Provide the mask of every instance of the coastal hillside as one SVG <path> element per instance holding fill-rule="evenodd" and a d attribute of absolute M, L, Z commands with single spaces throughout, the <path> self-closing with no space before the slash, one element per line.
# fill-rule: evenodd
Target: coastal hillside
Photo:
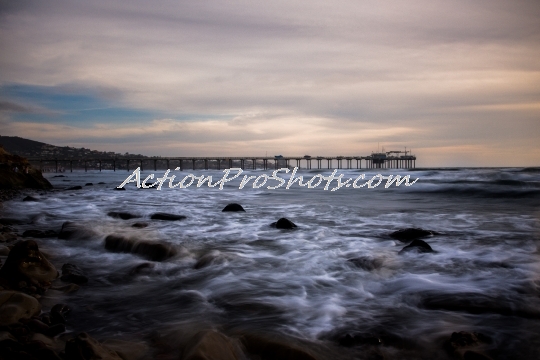
<path fill-rule="evenodd" d="M 0 189 L 21 189 L 25 188 L 40 189 L 48 189 L 53 187 L 42 175 L 40 171 L 33 168 L 31 166 L 26 159 L 20 156 L 11 154 L 2 147 L 0 145 Z"/>
<path fill-rule="evenodd" d="M 2 145 L 4 149 L 12 154 L 28 158 L 62 158 L 66 159 L 71 158 L 81 158 L 90 157 L 107 159 L 105 158 L 129 158 L 131 157 L 144 158 L 147 157 L 139 154 L 131 154 L 127 153 L 123 154 L 112 152 L 106 152 L 88 149 L 86 148 L 78 148 L 66 146 L 62 147 L 53 145 L 16 136 L 0 136 L 0 145 Z"/>

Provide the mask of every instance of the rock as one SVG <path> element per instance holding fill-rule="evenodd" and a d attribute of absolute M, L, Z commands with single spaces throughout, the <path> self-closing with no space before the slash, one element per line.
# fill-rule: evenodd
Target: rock
<path fill-rule="evenodd" d="M 466 351 L 463 355 L 463 359 L 466 360 L 492 360 L 491 358 L 487 356 L 482 354 L 475 351 L 469 350 L 470 351 Z"/>
<path fill-rule="evenodd" d="M 50 286 L 50 282 L 58 277 L 58 272 L 54 266 L 47 260 L 39 250 L 36 242 L 32 240 L 18 241 L 12 248 L 4 265 L 0 270 L 0 284 L 6 284 L 13 289 L 17 289 L 20 282 L 26 282 L 27 284 L 36 286 L 41 289 L 41 288 Z"/>
<path fill-rule="evenodd" d="M 127 341 L 117 340 L 111 339 L 103 342 L 103 345 L 109 349 L 114 351 L 124 360 L 138 360 L 142 358 L 145 358 L 149 350 L 149 348 L 146 344 Z"/>
<path fill-rule="evenodd" d="M 422 240 L 417 239 L 412 241 L 409 245 L 405 246 L 400 252 L 400 253 L 410 251 L 416 251 L 422 253 L 434 252 L 430 245 L 425 242 Z"/>
<path fill-rule="evenodd" d="M 84 284 L 88 282 L 88 278 L 86 277 L 81 269 L 76 266 L 72 264 L 67 263 L 62 266 L 62 273 L 61 280 L 77 284 Z"/>
<path fill-rule="evenodd" d="M 127 220 L 140 217 L 141 216 L 136 215 L 126 212 L 116 212 L 112 211 L 114 212 L 108 212 L 107 215 L 114 218 L 119 218 L 123 220 Z"/>
<path fill-rule="evenodd" d="M 55 231 L 51 230 L 47 230 L 43 231 L 43 230 L 32 229 L 30 230 L 26 230 L 22 235 L 22 237 L 44 238 L 50 238 L 57 237 L 58 235 L 59 234 Z"/>
<path fill-rule="evenodd" d="M 125 191 L 126 189 L 124 187 L 120 188 L 119 188 L 116 187 L 112 189 L 114 190 L 121 191 Z"/>
<path fill-rule="evenodd" d="M 86 183 L 85 186 L 93 186 L 93 183 L 89 182 L 91 183 Z"/>
<path fill-rule="evenodd" d="M 98 182 L 98 185 L 104 185 L 107 183 L 103 182 Z"/>
<path fill-rule="evenodd" d="M 213 251 L 211 252 L 206 254 L 201 257 L 194 266 L 193 268 L 196 269 L 200 269 L 206 267 L 210 265 L 220 256 L 220 252 L 218 251 Z"/>
<path fill-rule="evenodd" d="M 388 235 L 395 239 L 405 242 L 424 237 L 432 236 L 438 234 L 435 232 L 430 230 L 426 230 L 419 228 L 408 228 L 404 229 L 400 229 Z"/>
<path fill-rule="evenodd" d="M 260 356 L 264 360 L 268 359 L 293 360 L 317 360 L 314 356 L 310 354 L 306 351 L 294 345 L 283 342 L 252 335 L 245 335 L 241 337 L 241 342 L 249 353 Z"/>
<path fill-rule="evenodd" d="M 186 216 L 182 215 L 173 214 L 163 213 L 155 213 L 151 215 L 151 219 L 156 220 L 162 220 L 171 221 L 182 220 L 186 218 Z"/>
<path fill-rule="evenodd" d="M 377 346 L 382 344 L 382 340 L 378 337 L 370 334 L 359 334 L 351 335 L 349 333 L 345 334 L 345 335 L 335 339 L 341 346 L 348 347 L 356 346 L 361 345 L 368 345 Z"/>
<path fill-rule="evenodd" d="M 71 310 L 67 305 L 63 304 L 58 304 L 54 305 L 50 312 L 50 316 L 51 322 L 52 325 L 59 324 L 65 324 L 66 322 L 66 317 L 71 311 Z"/>
<path fill-rule="evenodd" d="M 36 198 L 31 196 L 27 196 L 24 198 L 23 199 L 24 202 L 30 201 L 31 202 L 36 202 L 40 200 Z"/>
<path fill-rule="evenodd" d="M 129 273 L 131 275 L 138 275 L 141 273 L 146 272 L 154 268 L 155 266 L 155 264 L 154 263 L 146 262 L 144 263 L 142 263 L 134 267 Z"/>
<path fill-rule="evenodd" d="M 292 229 L 298 227 L 294 223 L 289 220 L 285 218 L 281 218 L 276 222 L 272 223 L 270 226 L 280 229 Z"/>
<path fill-rule="evenodd" d="M 244 208 L 239 204 L 235 203 L 233 203 L 226 205 L 226 207 L 221 211 L 224 212 L 245 212 Z"/>
<path fill-rule="evenodd" d="M 162 261 L 178 254 L 175 248 L 168 244 L 161 243 L 122 237 L 123 236 L 110 235 L 105 238 L 105 248 L 111 251 L 137 254 L 153 261 Z"/>
<path fill-rule="evenodd" d="M 6 246 L 0 245 L 0 256 L 5 256 L 9 255 L 10 249 Z"/>
<path fill-rule="evenodd" d="M 137 228 L 144 228 L 149 226 L 148 223 L 141 222 L 137 222 L 132 225 L 132 227 Z"/>
<path fill-rule="evenodd" d="M 74 187 L 70 187 L 64 190 L 82 190 L 82 186 L 72 186 Z"/>
<path fill-rule="evenodd" d="M 0 291 L 0 326 L 5 326 L 18 323 L 20 319 L 28 319 L 39 314 L 41 310 L 41 306 L 37 300 L 33 297 L 17 291 L 8 290 Z"/>
<path fill-rule="evenodd" d="M 243 355 L 237 342 L 221 333 L 213 330 L 209 330 L 205 331 L 202 331 L 196 334 L 189 340 L 187 345 L 184 349 L 181 358 L 183 360 L 240 360 L 245 358 Z"/>
<path fill-rule="evenodd" d="M 381 267 L 382 267 L 383 261 L 380 259 L 365 256 L 356 258 L 349 259 L 347 260 L 356 266 L 365 270 L 370 271 L 377 269 Z"/>
<path fill-rule="evenodd" d="M 65 349 L 65 360 L 92 360 L 96 359 L 105 360 L 122 360 L 122 358 L 114 351 L 107 348 L 91 337 L 86 333 L 82 332 L 75 338 L 67 341 Z"/>
<path fill-rule="evenodd" d="M 477 346 L 483 344 L 488 344 L 492 342 L 491 338 L 481 333 L 473 332 L 459 331 L 461 332 L 452 332 L 450 339 L 446 341 L 444 345 L 445 349 L 451 353 L 453 353 L 462 348 Z"/>
<path fill-rule="evenodd" d="M 18 225 L 25 224 L 25 221 L 19 219 L 7 218 L 0 218 L 0 225 L 9 225 L 7 226 L 14 225 Z"/>
<path fill-rule="evenodd" d="M 56 175 L 52 177 L 55 178 L 61 178 L 66 177 L 68 176 L 62 175 Z"/>
<path fill-rule="evenodd" d="M 87 240 L 96 237 L 96 233 L 90 229 L 84 227 L 84 226 L 68 221 L 63 223 L 62 227 L 58 236 L 59 239 L 70 240 L 74 239 L 81 240 Z"/>
<path fill-rule="evenodd" d="M 80 288 L 81 287 L 77 285 L 72 283 L 73 284 L 63 285 L 65 286 L 52 287 L 49 289 L 59 291 L 65 294 L 72 293 L 78 291 Z"/>

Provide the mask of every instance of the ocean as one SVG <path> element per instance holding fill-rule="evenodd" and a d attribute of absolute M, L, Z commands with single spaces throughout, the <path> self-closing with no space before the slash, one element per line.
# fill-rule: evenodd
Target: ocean
<path fill-rule="evenodd" d="M 333 192 L 337 179 L 325 190 L 326 180 L 316 187 L 283 184 L 277 189 L 267 189 L 280 183 L 274 179 L 255 189 L 252 180 L 239 190 L 243 175 L 259 177 L 258 186 L 273 170 L 247 170 L 221 188 L 208 185 L 170 188 L 167 181 L 161 188 L 138 189 L 134 183 L 125 184 L 126 191 L 114 191 L 133 171 L 44 173 L 56 190 L 32 194 L 41 201 L 25 203 L 18 198 L 4 204 L 1 216 L 23 220 L 25 224 L 16 227 L 19 232 L 32 229 L 60 231 L 64 222 L 71 222 L 80 230 L 68 239 L 38 239 L 38 244 L 58 269 L 67 262 L 79 266 L 90 281 L 62 299 L 73 308 L 67 330 L 86 332 L 99 339 L 117 337 L 146 340 L 165 332 L 215 328 L 227 334 L 258 334 L 294 339 L 308 347 L 315 346 L 321 359 L 362 359 L 369 347 L 385 358 L 450 358 L 443 346 L 454 331 L 479 332 L 487 337 L 479 349 L 494 359 L 533 359 L 540 353 L 540 168 L 433 168 L 429 169 L 337 169 L 344 179 L 361 179 L 354 185 L 361 185 L 375 176 L 376 180 L 363 187 L 343 186 Z M 175 249 L 175 255 L 163 261 L 150 261 L 144 253 L 109 251 L 103 244 L 109 235 L 164 244 Z M 408 243 L 390 237 L 391 232 L 406 228 L 424 228 L 436 234 L 422 238 L 434 252 L 401 251 Z M 223 177 L 223 170 L 171 170 L 177 177 L 174 184 L 190 173 L 197 177 L 212 175 L 214 182 Z M 385 187 L 386 179 L 378 183 L 379 175 L 410 175 L 410 184 Z M 333 170 L 299 170 L 295 173 L 306 181 L 320 174 L 327 178 Z M 185 219 L 170 221 L 150 219 L 155 212 L 184 215 Z M 279 229 L 269 225 L 284 217 L 298 226 L 293 229 Z M 240 203 L 246 212 L 221 212 L 228 203 Z M 111 212 L 127 212 L 137 217 L 125 220 L 107 215 Z M 144 171 L 140 175 L 161 177 L 165 171 Z M 278 175 L 288 182 L 290 175 L 282 171 Z M 142 222 L 149 225 L 142 229 L 131 225 Z M 82 190 L 64 190 L 80 184 Z"/>

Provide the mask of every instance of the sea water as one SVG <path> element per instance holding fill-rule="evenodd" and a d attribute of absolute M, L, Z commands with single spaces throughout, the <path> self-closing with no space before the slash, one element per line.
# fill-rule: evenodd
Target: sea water
<path fill-rule="evenodd" d="M 228 331 L 277 333 L 339 348 L 339 338 L 346 334 L 395 339 L 436 355 L 442 341 L 455 331 L 478 331 L 492 338 L 491 353 L 504 358 L 527 358 L 540 353 L 540 168 L 440 169 L 405 170 L 372 169 L 338 170 L 343 179 L 395 175 L 410 175 L 412 186 L 367 186 L 356 188 L 344 186 L 334 191 L 324 189 L 324 182 L 314 189 L 294 183 L 288 188 L 268 189 L 275 181 L 254 189 L 253 180 L 239 190 L 241 176 L 272 176 L 272 170 L 244 171 L 240 177 L 220 187 L 196 186 L 197 182 L 186 188 L 138 189 L 134 183 L 125 184 L 126 191 L 113 191 L 133 172 L 117 171 L 64 173 L 65 177 L 45 174 L 56 190 L 39 195 L 39 202 L 23 202 L 18 199 L 6 203 L 1 216 L 22 219 L 28 224 L 17 227 L 20 232 L 30 229 L 59 230 L 67 220 L 93 231 L 91 238 L 78 240 L 44 239 L 38 242 L 57 267 L 69 262 L 82 268 L 91 281 L 66 299 L 73 309 L 71 331 L 85 331 L 97 337 L 124 335 L 144 336 L 168 327 L 216 327 Z M 112 234 L 171 244 L 179 250 L 176 256 L 163 262 L 151 262 L 135 254 L 110 252 L 104 248 L 104 238 Z M 388 236 L 394 231 L 415 226 L 439 233 L 424 239 L 434 249 L 433 253 L 400 252 L 405 244 Z M 215 170 L 170 171 L 177 175 L 176 183 L 189 173 L 219 180 L 224 172 Z M 158 212 L 186 215 L 181 221 L 150 220 L 151 214 Z M 292 230 L 277 229 L 269 225 L 284 216 L 299 226 Z M 329 176 L 333 170 L 298 170 L 295 176 L 303 176 L 305 181 L 319 174 Z M 128 212 L 140 217 L 125 221 L 106 215 L 112 211 Z M 228 203 L 240 203 L 246 212 L 221 212 Z M 194 268 L 197 261 L 206 254 L 211 260 L 204 267 Z M 154 172 L 155 178 L 163 176 L 164 170 L 141 172 L 142 179 Z M 151 263 L 143 272 L 133 272 L 138 264 Z M 150 224 L 144 229 L 130 227 L 136 221 Z M 76 185 L 84 186 L 82 190 L 63 190 Z M 279 174 L 288 181 L 291 172 Z"/>

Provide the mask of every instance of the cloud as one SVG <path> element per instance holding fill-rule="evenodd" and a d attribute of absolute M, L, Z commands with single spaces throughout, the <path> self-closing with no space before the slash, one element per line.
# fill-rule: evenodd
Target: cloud
<path fill-rule="evenodd" d="M 239 1 L 165 1 L 161 2 L 133 1 L 128 5 L 120 1 L 73 2 L 65 0 L 52 0 L 45 3 L 38 1 L 0 2 L 0 69 L 0 85 L 21 84 L 58 89 L 92 90 L 106 105 L 119 109 L 130 109 L 137 113 L 129 123 L 129 111 L 117 123 L 119 135 L 123 123 L 122 143 L 144 138 L 144 132 L 138 135 L 129 131 L 140 123 L 165 118 L 184 126 L 185 141 L 200 151 L 210 148 L 244 149 L 249 144 L 304 153 L 323 143 L 319 134 L 326 132 L 335 143 L 324 151 L 345 152 L 362 145 L 358 151 L 370 151 L 376 142 L 391 142 L 391 146 L 412 146 L 429 149 L 435 141 L 473 150 L 465 144 L 490 148 L 502 141 L 511 146 L 540 133 L 539 124 L 531 119 L 539 119 L 540 77 L 540 3 L 533 1 L 383 1 L 277 1 L 267 2 Z M 72 135 L 83 143 L 78 123 L 86 123 L 85 129 L 104 123 L 103 114 L 71 114 L 71 120 L 61 116 L 56 119 L 22 119 L 29 123 L 46 122 L 57 127 L 62 123 L 73 127 Z M 226 143 L 219 141 L 208 124 L 221 129 L 250 124 L 243 140 L 225 131 Z M 275 132 L 271 128 L 285 125 L 297 132 L 295 142 L 287 131 Z M 527 155 L 527 163 L 534 163 L 536 158 Z M 158 135 L 149 131 L 147 141 Z M 268 136 L 263 144 L 261 133 Z"/>

